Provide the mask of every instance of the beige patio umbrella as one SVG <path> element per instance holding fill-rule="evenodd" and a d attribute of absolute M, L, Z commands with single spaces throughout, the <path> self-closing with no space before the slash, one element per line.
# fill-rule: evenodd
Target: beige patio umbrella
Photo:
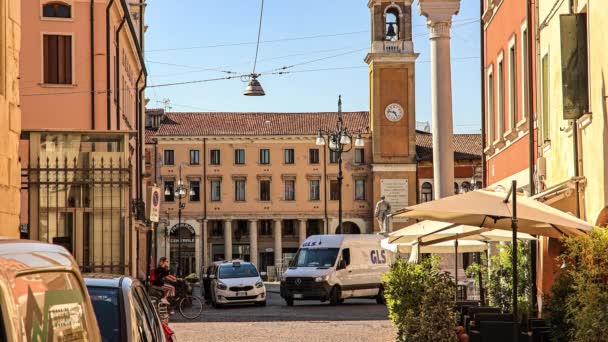
<path fill-rule="evenodd" d="M 465 240 L 456 242 L 456 240 L 446 241 L 430 245 L 421 246 L 419 249 L 420 253 L 439 254 L 453 254 L 457 242 L 459 252 L 464 253 L 469 253 L 485 251 L 489 248 L 486 243 L 480 241 L 470 240 Z M 390 243 L 396 246 L 396 250 L 400 253 L 412 253 L 416 248 L 417 243 L 416 241 L 408 243 Z"/>
<path fill-rule="evenodd" d="M 395 213 L 393 217 L 411 218 L 440 221 L 455 224 L 494 229 L 512 230 L 511 223 L 513 215 L 512 199 L 505 200 L 506 193 L 484 190 L 477 190 L 466 193 L 408 207 Z M 536 235 L 558 238 L 564 235 L 571 236 L 581 234 L 594 228 L 590 224 L 573 216 L 522 195 L 517 195 L 517 213 L 518 231 Z"/>
<path fill-rule="evenodd" d="M 388 243 L 407 243 L 417 241 L 422 245 L 426 245 L 431 241 L 440 242 L 454 240 L 471 240 L 493 242 L 510 241 L 512 237 L 511 233 L 505 230 L 483 228 L 471 226 L 452 224 L 443 222 L 428 220 L 424 220 L 398 230 L 389 234 L 388 239 Z M 537 239 L 528 234 L 518 232 L 517 237 L 520 240 L 534 240 Z"/>
<path fill-rule="evenodd" d="M 554 237 L 579 235 L 592 230 L 593 226 L 582 220 L 532 199 L 516 194 L 517 184 L 514 180 L 508 194 L 486 190 L 477 190 L 408 207 L 398 212 L 393 216 L 429 220 L 433 220 L 483 228 L 511 230 L 513 247 L 512 259 L 513 295 L 512 302 L 514 318 L 517 316 L 517 232 L 521 231 L 530 234 Z"/>

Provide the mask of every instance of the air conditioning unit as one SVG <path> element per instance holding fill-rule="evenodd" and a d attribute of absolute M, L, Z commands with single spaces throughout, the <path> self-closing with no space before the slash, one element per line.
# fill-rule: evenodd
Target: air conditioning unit
<path fill-rule="evenodd" d="M 546 176 L 546 158 L 544 157 L 538 157 L 537 162 L 537 174 L 539 178 L 545 178 Z"/>

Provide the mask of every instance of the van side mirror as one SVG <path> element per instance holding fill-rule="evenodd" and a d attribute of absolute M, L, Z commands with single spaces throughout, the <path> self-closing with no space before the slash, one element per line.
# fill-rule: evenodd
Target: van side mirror
<path fill-rule="evenodd" d="M 340 260 L 338 263 L 337 267 L 335 268 L 338 270 L 345 269 L 347 265 L 346 266 L 346 261 L 344 260 Z"/>

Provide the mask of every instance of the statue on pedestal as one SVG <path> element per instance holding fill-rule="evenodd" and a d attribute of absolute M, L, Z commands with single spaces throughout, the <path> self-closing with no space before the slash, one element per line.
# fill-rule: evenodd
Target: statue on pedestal
<path fill-rule="evenodd" d="M 380 234 L 386 234 L 388 229 L 389 218 L 389 214 L 391 214 L 391 206 L 389 202 L 385 200 L 385 196 L 381 196 L 381 200 L 376 203 L 374 215 L 378 221 L 380 229 Z"/>

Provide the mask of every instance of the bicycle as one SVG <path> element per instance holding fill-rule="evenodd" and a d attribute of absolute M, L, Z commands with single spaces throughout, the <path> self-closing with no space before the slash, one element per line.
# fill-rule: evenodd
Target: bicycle
<path fill-rule="evenodd" d="M 198 297 L 190 294 L 190 291 L 176 291 L 176 296 L 168 298 L 169 304 L 161 302 L 163 290 L 155 287 L 155 294 L 151 294 L 157 307 L 157 311 L 161 317 L 161 321 L 164 317 L 168 321 L 170 315 L 174 310 L 179 311 L 182 316 L 187 319 L 196 319 L 201 315 L 203 308 L 203 301 Z"/>

